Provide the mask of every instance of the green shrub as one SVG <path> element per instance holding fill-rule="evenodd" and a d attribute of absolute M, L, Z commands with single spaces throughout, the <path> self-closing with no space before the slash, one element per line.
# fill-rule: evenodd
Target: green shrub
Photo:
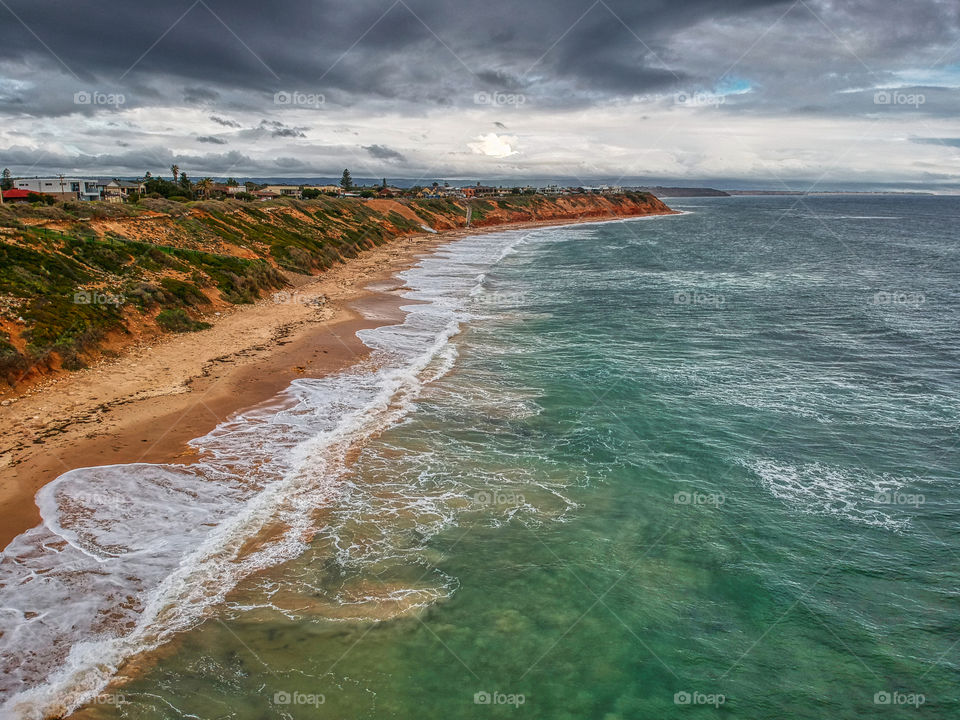
<path fill-rule="evenodd" d="M 163 278 L 160 282 L 161 286 L 179 300 L 181 304 L 193 306 L 200 304 L 209 304 L 209 299 L 193 283 L 172 278 Z"/>
<path fill-rule="evenodd" d="M 163 310 L 157 315 L 156 320 L 159 326 L 164 330 L 170 332 L 190 332 L 202 330 L 212 326 L 208 323 L 193 320 L 183 309 L 177 309 L 167 309 Z"/>

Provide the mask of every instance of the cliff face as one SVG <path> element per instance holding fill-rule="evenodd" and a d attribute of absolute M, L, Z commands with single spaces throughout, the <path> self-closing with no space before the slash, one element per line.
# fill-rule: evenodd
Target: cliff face
<path fill-rule="evenodd" d="M 287 272 L 313 274 L 402 235 L 464 228 L 469 206 L 472 227 L 490 227 L 513 222 L 613 218 L 673 212 L 657 198 L 643 192 L 597 196 L 516 196 L 468 201 L 323 198 L 309 201 L 281 200 L 253 204 L 235 201 L 182 204 L 149 199 L 140 206 L 111 206 L 98 203 L 69 203 L 48 208 L 6 206 L 0 209 L 0 379 L 14 385 L 50 370 L 79 368 L 105 346 L 114 349 L 130 343 L 145 333 L 201 329 L 199 318 L 232 304 L 250 303 L 265 293 L 288 285 Z"/>

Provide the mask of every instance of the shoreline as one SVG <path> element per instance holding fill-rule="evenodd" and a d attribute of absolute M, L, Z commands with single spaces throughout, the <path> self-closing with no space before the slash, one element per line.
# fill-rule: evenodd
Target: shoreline
<path fill-rule="evenodd" d="M 42 522 L 34 497 L 39 489 L 67 471 L 82 467 L 134 463 L 190 462 L 193 452 L 187 443 L 208 433 L 231 415 L 269 400 L 299 377 L 318 377 L 341 371 L 366 356 L 370 351 L 356 336 L 356 331 L 403 321 L 400 306 L 412 302 L 397 293 L 404 286 L 396 275 L 439 247 L 458 238 L 501 231 L 621 220 L 652 215 L 517 222 L 400 237 L 318 275 L 297 278 L 301 283 L 286 291 L 295 302 L 277 303 L 270 297 L 226 311 L 209 330 L 159 338 L 78 372 L 56 377 L 0 409 L 0 419 L 6 428 L 0 453 L 0 547 L 5 548 L 14 537 Z M 316 306 L 302 301 L 320 297 L 326 301 Z"/>

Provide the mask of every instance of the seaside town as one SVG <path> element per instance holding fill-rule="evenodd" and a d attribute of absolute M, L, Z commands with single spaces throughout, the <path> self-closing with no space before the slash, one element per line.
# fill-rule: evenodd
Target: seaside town
<path fill-rule="evenodd" d="M 447 182 L 403 188 L 390 185 L 385 178 L 376 185 L 355 185 L 349 170 L 345 169 L 338 184 L 318 185 L 294 184 L 259 184 L 251 181 L 240 182 L 232 177 L 221 183 L 208 176 L 195 181 L 189 178 L 187 173 L 174 164 L 169 179 L 146 172 L 142 178 L 132 179 L 61 174 L 41 177 L 13 177 L 8 169 L 3 170 L 0 188 L 3 203 L 38 203 L 51 204 L 57 201 L 100 201 L 114 203 L 129 202 L 134 203 L 145 197 L 187 202 L 192 200 L 233 199 L 248 201 L 262 201 L 279 198 L 312 199 L 321 196 L 372 198 L 461 199 L 541 194 L 546 195 L 613 194 L 624 191 L 621 186 L 561 186 L 555 184 L 541 187 L 525 186 L 491 186 L 478 183 L 471 185 L 451 185 Z"/>

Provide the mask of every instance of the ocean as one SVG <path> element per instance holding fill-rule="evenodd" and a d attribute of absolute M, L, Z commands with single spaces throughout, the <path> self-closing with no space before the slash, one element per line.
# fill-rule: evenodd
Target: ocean
<path fill-rule="evenodd" d="M 674 199 L 679 215 L 482 234 L 453 241 L 403 274 L 408 314 L 403 324 L 360 332 L 371 359 L 335 377 L 298 380 L 273 401 L 241 413 L 194 443 L 201 461 L 192 466 L 139 464 L 74 470 L 45 487 L 37 497 L 46 523 L 11 542 L 0 563 L 0 699 L 3 717 L 39 717 L 76 710 L 76 718 L 211 719 L 527 717 L 548 719 L 957 717 L 960 713 L 960 491 L 957 456 L 960 425 L 960 199 L 951 197 L 835 195 Z"/>

